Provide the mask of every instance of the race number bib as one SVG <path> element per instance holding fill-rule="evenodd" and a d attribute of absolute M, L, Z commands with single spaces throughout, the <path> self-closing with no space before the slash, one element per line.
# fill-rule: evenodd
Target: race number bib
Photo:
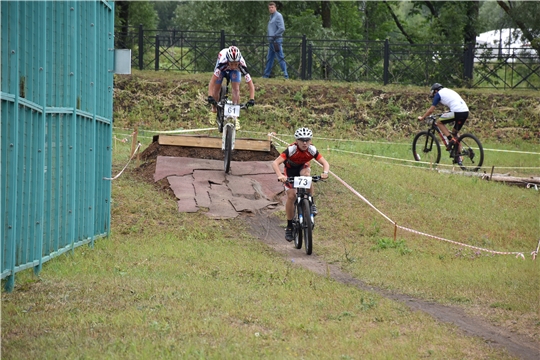
<path fill-rule="evenodd" d="M 224 111 L 224 115 L 227 116 L 239 117 L 240 111 L 240 105 L 225 104 Z"/>
<path fill-rule="evenodd" d="M 294 188 L 302 188 L 309 189 L 311 186 L 312 178 L 307 176 L 298 176 L 294 178 Z"/>

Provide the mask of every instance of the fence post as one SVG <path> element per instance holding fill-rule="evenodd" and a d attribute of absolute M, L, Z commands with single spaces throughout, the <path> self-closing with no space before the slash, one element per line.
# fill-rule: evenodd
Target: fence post
<path fill-rule="evenodd" d="M 384 48 L 383 73 L 383 77 L 384 85 L 387 85 L 389 81 L 389 55 L 390 57 L 389 43 L 388 39 L 385 39 L 384 44 Z"/>
<path fill-rule="evenodd" d="M 160 42 L 159 35 L 156 35 L 155 44 L 155 71 L 159 71 L 159 64 L 160 46 Z"/>
<path fill-rule="evenodd" d="M 301 78 L 302 80 L 306 80 L 306 47 L 307 39 L 306 41 L 306 36 L 305 33 L 302 37 L 301 54 L 301 70 L 302 68 L 301 74 Z"/>
<path fill-rule="evenodd" d="M 312 76 L 312 44 L 310 44 L 308 45 L 307 58 L 307 79 L 310 80 L 311 80 Z"/>
<path fill-rule="evenodd" d="M 223 30 L 221 30 L 220 35 L 220 50 L 224 48 L 225 48 L 225 31 Z"/>
<path fill-rule="evenodd" d="M 143 48 L 144 44 L 143 37 L 143 25 L 142 22 L 139 26 L 138 38 L 139 62 L 139 70 L 143 70 L 144 64 L 143 55 L 144 53 Z"/>

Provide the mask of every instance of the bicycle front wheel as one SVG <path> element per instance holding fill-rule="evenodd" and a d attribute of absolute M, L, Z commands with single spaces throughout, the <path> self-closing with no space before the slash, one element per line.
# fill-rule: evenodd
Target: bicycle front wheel
<path fill-rule="evenodd" d="M 217 119 L 218 129 L 221 134 L 223 132 L 224 120 L 224 110 L 223 108 L 218 106 L 217 109 Z M 222 83 L 218 102 L 222 104 L 222 100 L 227 98 L 227 85 L 224 83 Z"/>
<path fill-rule="evenodd" d="M 432 164 L 438 164 L 440 160 L 441 156 L 441 150 L 439 142 L 433 133 L 427 131 L 424 131 L 417 133 L 413 140 L 412 147 L 413 156 L 416 161 L 421 161 L 426 162 Z"/>
<path fill-rule="evenodd" d="M 311 207 L 309 202 L 307 199 L 303 199 L 301 205 L 301 209 L 303 216 L 303 220 L 302 227 L 304 234 L 304 240 L 305 250 L 307 255 L 312 255 L 312 232 L 313 228 L 311 218 Z"/>
<path fill-rule="evenodd" d="M 483 147 L 478 138 L 471 134 L 462 134 L 458 139 L 460 146 L 460 151 L 455 160 L 456 162 L 461 161 L 460 166 L 462 170 L 467 171 L 471 171 L 475 172 L 479 170 L 483 164 L 484 158 L 484 152 Z"/>
<path fill-rule="evenodd" d="M 225 134 L 224 155 L 224 169 L 225 173 L 229 173 L 230 169 L 230 165 L 232 156 L 232 144 L 233 132 L 234 130 L 229 126 L 225 126 L 225 130 L 223 130 L 227 133 Z"/>

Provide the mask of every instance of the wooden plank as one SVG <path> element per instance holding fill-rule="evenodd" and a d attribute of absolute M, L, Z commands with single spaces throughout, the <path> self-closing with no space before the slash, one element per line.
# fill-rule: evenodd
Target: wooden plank
<path fill-rule="evenodd" d="M 161 145 L 183 146 L 190 147 L 215 148 L 221 149 L 222 145 L 222 138 L 194 135 L 159 135 L 158 142 Z M 235 149 L 238 150 L 264 151 L 269 152 L 271 148 L 270 145 L 270 140 L 266 140 L 243 138 L 235 138 Z"/>

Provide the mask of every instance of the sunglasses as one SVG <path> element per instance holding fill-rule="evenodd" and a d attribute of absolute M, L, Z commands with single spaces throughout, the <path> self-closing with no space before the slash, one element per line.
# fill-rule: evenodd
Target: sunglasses
<path fill-rule="evenodd" d="M 306 143 L 310 141 L 312 139 L 308 138 L 301 138 L 299 139 L 298 140 L 298 141 Z"/>

